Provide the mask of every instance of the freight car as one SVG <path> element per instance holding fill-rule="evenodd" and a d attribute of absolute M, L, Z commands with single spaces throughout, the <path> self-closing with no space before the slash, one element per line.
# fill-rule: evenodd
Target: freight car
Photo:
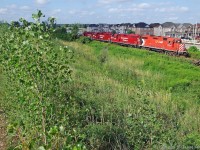
<path fill-rule="evenodd" d="M 168 37 L 158 36 L 146 35 L 142 36 L 135 34 L 113 34 L 109 32 L 85 32 L 83 35 L 88 37 L 94 40 L 97 40 L 107 42 L 116 43 L 122 45 L 126 45 L 134 47 L 143 48 L 145 48 L 154 51 L 163 52 L 168 53 L 174 55 L 183 55 L 188 56 L 188 54 L 184 44 L 183 44 L 181 39 L 177 38 Z"/>

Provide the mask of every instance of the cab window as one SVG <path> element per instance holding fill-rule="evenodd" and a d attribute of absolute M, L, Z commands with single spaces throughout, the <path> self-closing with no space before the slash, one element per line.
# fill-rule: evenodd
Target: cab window
<path fill-rule="evenodd" d="M 181 43 L 181 40 L 177 40 L 176 43 Z"/>
<path fill-rule="evenodd" d="M 168 41 L 168 44 L 171 45 L 173 44 L 173 41 Z"/>

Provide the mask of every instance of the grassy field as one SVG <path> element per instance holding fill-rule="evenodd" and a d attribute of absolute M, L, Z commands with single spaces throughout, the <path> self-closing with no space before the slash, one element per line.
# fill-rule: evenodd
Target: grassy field
<path fill-rule="evenodd" d="M 59 40 L 52 35 L 53 28 L 43 23 L 38 23 L 42 14 L 40 10 L 32 16 L 38 22 L 29 24 L 26 20 L 23 20 L 22 26 L 18 27 L 4 25 L 0 27 L 0 59 L 2 70 L 0 68 L 0 107 L 6 116 L 6 123 L 2 123 L 8 127 L 2 130 L 7 131 L 8 149 L 55 149 L 78 150 L 92 149 L 93 150 L 115 150 L 168 149 L 198 149 L 200 146 L 200 81 L 199 67 L 194 65 L 192 59 L 187 59 L 180 57 L 173 57 L 140 49 L 135 49 L 116 45 L 108 43 L 94 42 L 89 42 L 89 39 L 81 38 L 74 42 L 67 42 Z M 198 58 L 200 53 L 194 48 L 191 50 L 192 54 L 192 58 Z M 84 42 L 88 44 L 80 44 Z"/>
<path fill-rule="evenodd" d="M 191 49 L 192 58 L 173 57 L 145 50 L 129 48 L 107 43 L 95 42 L 95 41 L 85 44 L 80 43 L 87 39 L 80 39 L 75 42 L 66 42 L 48 38 L 42 42 L 39 49 L 35 43 L 41 41 L 35 40 L 39 37 L 29 37 L 30 43 L 25 46 L 21 44 L 23 40 L 21 33 L 15 30 L 16 37 L 14 41 L 5 27 L 1 29 L 5 35 L 0 36 L 1 42 L 1 54 L 0 61 L 4 72 L 0 72 L 0 103 L 6 115 L 9 149 L 43 149 L 87 149 L 102 150 L 163 149 L 181 149 L 198 148 L 200 144 L 200 80 L 199 67 L 193 64 L 193 58 L 199 58 L 199 52 L 195 49 Z M 11 43 L 3 44 L 10 40 Z M 38 91 L 42 97 L 38 96 Z M 38 77 L 36 81 L 34 77 Z"/>
<path fill-rule="evenodd" d="M 116 149 L 129 149 L 133 148 L 138 149 L 152 148 L 159 149 L 163 146 L 170 145 L 180 149 L 183 146 L 196 146 L 200 145 L 200 104 L 200 77 L 200 68 L 193 65 L 190 61 L 183 58 L 173 57 L 160 54 L 139 49 L 128 48 L 106 43 L 92 42 L 86 45 L 74 42 L 61 42 L 75 51 L 75 61 L 72 66 L 74 83 L 73 82 L 74 95 L 80 99 L 86 101 L 93 108 L 88 112 L 87 125 L 82 129 L 85 131 L 87 142 L 90 148 L 101 149 L 109 148 Z"/>

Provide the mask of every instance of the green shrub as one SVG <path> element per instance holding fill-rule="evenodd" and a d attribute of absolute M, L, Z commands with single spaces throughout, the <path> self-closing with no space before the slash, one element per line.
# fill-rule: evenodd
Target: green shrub
<path fill-rule="evenodd" d="M 76 105 L 78 105 L 75 100 L 71 98 L 65 90 L 71 80 L 71 70 L 68 64 L 71 62 L 73 55 L 72 51 L 67 47 L 61 46 L 55 41 L 51 37 L 55 20 L 55 18 L 48 18 L 49 24 L 40 23 L 40 19 L 43 15 L 41 11 L 36 12 L 38 13 L 32 15 L 36 23 L 30 23 L 22 18 L 20 20 L 21 26 L 16 26 L 12 23 L 8 31 L 4 34 L 0 34 L 0 62 L 7 80 L 5 87 L 6 91 L 5 97 L 0 98 L 3 109 L 5 110 L 8 117 L 8 133 L 10 141 L 9 141 L 11 149 L 55 149 L 84 149 L 84 145 L 81 142 L 83 138 L 77 133 L 78 127 L 71 130 L 76 124 L 72 121 L 71 125 L 69 119 L 71 114 L 67 112 Z"/>
<path fill-rule="evenodd" d="M 71 31 L 69 32 L 66 31 L 68 30 L 64 27 L 60 27 L 56 28 L 54 32 L 52 34 L 53 37 L 56 38 L 67 41 L 74 41 L 78 39 L 79 37 L 78 32 L 79 30 L 78 25 L 74 24 L 76 25 L 73 25 Z"/>
<path fill-rule="evenodd" d="M 192 58 L 196 59 L 200 59 L 200 50 L 195 46 L 191 46 L 188 50 L 189 53 Z"/>
<path fill-rule="evenodd" d="M 187 50 L 190 52 L 200 52 L 199 50 L 196 46 L 192 46 Z"/>
<path fill-rule="evenodd" d="M 108 47 L 104 47 L 101 51 L 101 54 L 99 55 L 99 59 L 101 63 L 105 63 L 108 59 Z"/>
<path fill-rule="evenodd" d="M 81 36 L 77 41 L 83 44 L 87 44 L 91 42 L 92 41 L 91 38 L 87 37 Z"/>

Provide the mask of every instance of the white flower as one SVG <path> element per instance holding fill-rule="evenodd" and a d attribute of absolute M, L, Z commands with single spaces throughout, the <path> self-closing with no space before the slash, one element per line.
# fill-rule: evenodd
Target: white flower
<path fill-rule="evenodd" d="M 40 34 L 39 39 L 43 39 L 43 38 Z"/>
<path fill-rule="evenodd" d="M 64 129 L 65 130 L 63 126 L 61 125 L 59 128 L 61 133 L 64 133 Z"/>

